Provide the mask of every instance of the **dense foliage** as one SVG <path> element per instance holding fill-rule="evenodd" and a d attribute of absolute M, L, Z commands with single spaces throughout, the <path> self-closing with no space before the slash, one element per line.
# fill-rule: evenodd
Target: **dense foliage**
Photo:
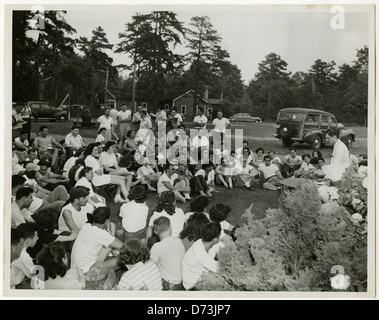
<path fill-rule="evenodd" d="M 342 266 L 345 275 L 350 276 L 350 284 L 347 291 L 365 291 L 367 284 L 367 236 L 361 225 L 357 224 L 345 208 L 334 202 L 322 204 L 315 183 L 306 183 L 297 190 L 281 197 L 279 209 L 269 209 L 263 219 L 256 219 L 252 210 L 248 210 L 243 217 L 244 221 L 241 227 L 237 229 L 235 241 L 228 243 L 218 254 L 220 269 L 219 273 L 209 273 L 204 277 L 200 287 L 204 290 L 221 291 L 333 291 L 330 280 L 334 275 L 333 266 Z"/>

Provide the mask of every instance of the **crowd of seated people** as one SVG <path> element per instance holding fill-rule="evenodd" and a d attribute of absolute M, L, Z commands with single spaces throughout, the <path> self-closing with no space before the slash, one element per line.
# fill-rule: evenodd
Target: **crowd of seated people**
<path fill-rule="evenodd" d="M 120 140 L 113 127 L 116 121 L 107 114 L 99 122 L 98 136 L 91 141 L 80 136 L 78 127 L 73 126 L 64 141 L 58 142 L 48 134 L 48 126 L 42 126 L 33 141 L 28 141 L 26 133 L 22 130 L 13 142 L 12 161 L 11 249 L 11 288 L 29 288 L 32 275 L 31 268 L 37 264 L 46 268 L 43 284 L 48 289 L 83 289 L 90 283 L 103 281 L 103 289 L 128 290 L 196 290 L 203 273 L 218 271 L 217 252 L 230 238 L 235 226 L 228 221 L 232 208 L 218 201 L 214 203 L 215 193 L 220 192 L 218 185 L 229 190 L 240 188 L 249 192 L 260 186 L 266 190 L 279 190 L 282 179 L 303 178 L 320 181 L 326 178 L 323 169 L 325 161 L 318 149 L 310 154 L 298 155 L 295 148 L 290 148 L 288 156 L 278 157 L 273 149 L 266 153 L 263 147 L 251 149 L 248 141 L 244 141 L 242 148 L 228 152 L 213 153 L 211 139 L 203 132 L 205 118 L 200 111 L 195 124 L 203 129 L 191 141 L 175 109 L 167 113 L 161 108 L 155 117 L 166 120 L 175 132 L 169 132 L 163 143 L 166 153 L 164 157 L 157 146 L 155 151 L 148 143 L 149 137 L 138 134 L 138 128 L 149 129 L 155 124 L 144 109 L 138 110 L 139 115 L 131 117 L 123 105 L 121 117 L 116 118 L 124 124 Z M 159 202 L 154 208 L 149 208 L 147 199 L 152 192 Z M 367 164 L 367 159 L 362 154 L 357 161 L 357 166 Z M 189 212 L 184 212 L 179 205 L 190 202 Z M 224 119 L 219 111 L 216 123 Z M 167 155 L 169 162 L 160 162 Z M 119 218 L 119 226 L 113 223 Z M 154 211 L 149 215 L 149 209 Z"/>

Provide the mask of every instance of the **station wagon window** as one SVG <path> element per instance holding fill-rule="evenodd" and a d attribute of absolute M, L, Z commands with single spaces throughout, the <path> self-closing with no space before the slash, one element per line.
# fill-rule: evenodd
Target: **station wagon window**
<path fill-rule="evenodd" d="M 41 109 L 44 110 L 49 110 L 50 108 L 48 104 L 41 104 Z"/>
<path fill-rule="evenodd" d="M 297 122 L 302 121 L 304 115 L 300 113 L 299 114 L 291 113 L 280 113 L 278 117 L 278 120 L 288 120 Z"/>
<path fill-rule="evenodd" d="M 33 108 L 39 108 L 40 107 L 39 104 L 35 103 L 30 104 L 30 107 Z"/>
<path fill-rule="evenodd" d="M 321 122 L 322 126 L 329 126 L 329 116 L 325 115 L 321 115 Z"/>
<path fill-rule="evenodd" d="M 334 117 L 330 117 L 330 126 L 333 128 L 337 128 L 337 122 L 335 118 Z"/>
<path fill-rule="evenodd" d="M 306 115 L 305 119 L 305 123 L 318 124 L 319 120 L 319 115 L 313 114 L 310 114 Z"/>

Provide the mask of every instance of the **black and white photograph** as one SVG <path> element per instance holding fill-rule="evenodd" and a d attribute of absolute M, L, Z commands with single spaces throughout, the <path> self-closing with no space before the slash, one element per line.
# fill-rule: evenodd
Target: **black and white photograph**
<path fill-rule="evenodd" d="M 213 297 L 251 299 L 259 297 L 373 298 L 376 293 L 375 144 L 375 61 L 375 6 L 371 3 L 286 4 L 224 3 L 147 3 L 131 2 L 67 4 L 63 1 L 41 4 L 26 1 L 22 4 L 4 3 L 3 130 L 3 251 L 2 260 L 3 296 L 32 298 L 67 297 L 168 298 Z M 225 316 L 228 308 L 221 305 L 202 311 Z M 147 314 L 159 314 L 159 309 L 153 308 Z"/>

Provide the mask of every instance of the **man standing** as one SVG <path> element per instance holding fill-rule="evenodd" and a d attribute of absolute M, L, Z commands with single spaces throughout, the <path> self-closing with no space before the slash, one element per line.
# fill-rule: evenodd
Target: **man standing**
<path fill-rule="evenodd" d="M 24 121 L 23 125 L 23 129 L 27 132 L 27 138 L 30 142 L 31 136 L 30 137 L 31 129 L 31 110 L 30 106 L 26 103 L 25 102 L 24 107 L 21 112 L 22 117 Z"/>
<path fill-rule="evenodd" d="M 23 102 L 18 101 L 16 105 L 12 110 L 12 137 L 13 139 L 17 137 L 19 134 L 20 129 L 24 128 L 23 127 L 24 120 L 21 113 L 23 109 L 24 105 Z"/>
<path fill-rule="evenodd" d="M 196 115 L 193 121 L 194 127 L 196 129 L 206 129 L 206 126 L 208 119 L 204 114 L 204 110 L 202 107 L 198 107 L 197 116 Z"/>
<path fill-rule="evenodd" d="M 72 154 L 74 150 L 75 152 L 80 148 L 84 148 L 87 146 L 86 145 L 83 140 L 83 139 L 79 133 L 79 129 L 75 124 L 71 129 L 71 133 L 70 133 L 65 137 L 65 141 L 66 149 L 67 147 Z M 70 157 L 68 154 L 68 158 Z"/>
<path fill-rule="evenodd" d="M 136 131 L 138 131 L 140 127 L 141 119 L 142 121 L 141 112 L 143 108 L 142 106 L 138 106 L 137 110 L 138 111 L 133 114 L 132 123 L 134 127 L 133 129 Z"/>
<path fill-rule="evenodd" d="M 118 112 L 117 116 L 117 120 L 119 124 L 120 136 L 120 141 L 122 146 L 124 141 L 126 139 L 127 133 L 130 129 L 131 128 L 131 124 L 130 124 L 132 119 L 131 110 L 128 110 L 126 104 L 123 104 L 120 111 Z"/>
<path fill-rule="evenodd" d="M 175 107 L 174 106 L 171 110 L 171 114 L 173 121 L 173 128 L 171 129 L 178 128 L 180 126 L 183 121 L 183 120 L 182 116 L 178 113 L 177 112 L 177 108 Z"/>
<path fill-rule="evenodd" d="M 217 112 L 217 118 L 213 120 L 212 124 L 214 125 L 214 131 L 217 132 L 217 135 L 214 136 L 214 144 L 216 145 L 215 149 L 220 149 L 222 152 L 225 132 L 226 129 L 231 127 L 231 123 L 230 122 L 227 118 L 223 117 L 223 112 L 219 109 Z M 218 136 L 219 138 L 218 133 L 220 134 L 220 141 L 218 141 Z"/>
<path fill-rule="evenodd" d="M 336 174 L 335 177 L 342 178 L 342 175 L 346 169 L 350 166 L 349 152 L 346 146 L 339 138 L 339 133 L 332 129 L 328 129 L 326 133 L 326 140 L 328 140 L 333 147 L 333 153 L 332 153 L 330 165 L 332 169 Z"/>
<path fill-rule="evenodd" d="M 100 130 L 100 128 L 105 128 L 106 130 L 105 142 L 106 142 L 112 139 L 112 132 L 113 120 L 111 116 L 110 115 L 110 109 L 108 108 L 107 107 L 104 111 L 104 115 L 100 116 L 97 121 L 99 124 L 99 129 L 97 130 Z"/>

